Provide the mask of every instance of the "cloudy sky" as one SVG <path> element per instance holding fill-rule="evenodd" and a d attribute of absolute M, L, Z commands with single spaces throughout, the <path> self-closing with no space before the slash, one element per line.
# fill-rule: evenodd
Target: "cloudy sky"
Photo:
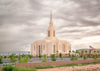
<path fill-rule="evenodd" d="M 0 0 L 0 52 L 17 51 L 29 51 L 30 49 L 30 44 L 35 41 L 44 39 L 46 35 L 46 31 L 49 25 L 50 17 L 50 10 L 54 11 L 53 12 L 53 20 L 56 31 L 57 37 L 60 39 L 66 40 L 70 42 L 72 45 L 72 49 L 89 48 L 88 46 L 91 45 L 95 48 L 100 48 L 100 0 Z"/>

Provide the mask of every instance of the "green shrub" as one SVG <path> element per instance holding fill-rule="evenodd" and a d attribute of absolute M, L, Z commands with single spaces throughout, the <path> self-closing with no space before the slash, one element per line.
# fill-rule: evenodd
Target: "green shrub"
<path fill-rule="evenodd" d="M 39 66 L 34 68 L 39 69 L 45 69 L 50 68 L 54 68 L 54 66 Z"/>
<path fill-rule="evenodd" d="M 70 59 L 70 60 L 74 61 L 72 60 L 78 60 L 78 57 L 73 55 L 72 55 Z"/>
<path fill-rule="evenodd" d="M 34 68 L 25 68 L 15 67 L 13 71 L 36 71 L 36 69 Z"/>
<path fill-rule="evenodd" d="M 41 59 L 42 57 L 42 55 L 40 53 L 38 57 Z"/>
<path fill-rule="evenodd" d="M 93 59 L 97 59 L 97 55 L 95 55 L 94 54 Z"/>
<path fill-rule="evenodd" d="M 4 58 L 7 58 L 7 56 L 4 56 Z"/>
<path fill-rule="evenodd" d="M 0 56 L 0 64 L 4 63 L 2 61 L 2 58 L 4 57 Z"/>
<path fill-rule="evenodd" d="M 44 55 L 44 60 L 43 58 L 42 62 L 47 62 L 47 57 L 48 56 Z"/>
<path fill-rule="evenodd" d="M 56 60 L 55 54 L 52 54 L 51 56 L 51 60 L 53 61 L 57 61 Z"/>
<path fill-rule="evenodd" d="M 29 57 L 27 55 L 23 57 L 22 56 L 18 56 L 20 57 L 18 58 L 20 63 L 27 63 L 29 59 Z"/>
<path fill-rule="evenodd" d="M 36 71 L 36 69 L 34 68 L 27 68 L 15 67 L 11 65 L 9 65 L 4 67 L 3 66 L 2 71 Z"/>
<path fill-rule="evenodd" d="M 62 58 L 62 54 L 60 52 L 59 57 Z"/>
<path fill-rule="evenodd" d="M 85 56 L 84 54 L 83 59 L 86 60 L 87 58 L 86 54 Z"/>
<path fill-rule="evenodd" d="M 17 61 L 15 55 L 16 54 L 13 54 L 9 56 L 9 57 L 11 61 L 12 62 L 16 62 Z"/>
<path fill-rule="evenodd" d="M 11 65 L 9 65 L 4 67 L 3 66 L 2 71 L 13 71 L 14 69 L 15 68 Z"/>

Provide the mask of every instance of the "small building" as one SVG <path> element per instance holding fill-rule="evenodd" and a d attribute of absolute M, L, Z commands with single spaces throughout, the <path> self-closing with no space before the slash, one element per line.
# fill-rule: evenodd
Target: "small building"
<path fill-rule="evenodd" d="M 40 55 L 38 54 L 50 56 L 52 54 L 57 54 L 61 53 L 64 54 L 68 54 L 71 49 L 71 44 L 67 41 L 63 40 L 59 40 L 56 36 L 56 31 L 53 25 L 52 17 L 52 13 L 51 13 L 49 26 L 47 30 L 47 34 L 46 38 L 45 38 L 42 40 L 38 40 L 32 43 L 31 46 L 31 55 L 36 56 Z"/>
<path fill-rule="evenodd" d="M 95 54 L 100 55 L 100 49 L 79 49 L 79 52 L 85 54 Z"/>

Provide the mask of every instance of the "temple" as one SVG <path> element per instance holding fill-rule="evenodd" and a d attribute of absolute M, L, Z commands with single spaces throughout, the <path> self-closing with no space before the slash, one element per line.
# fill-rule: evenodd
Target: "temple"
<path fill-rule="evenodd" d="M 58 55 L 60 53 L 64 54 L 64 55 L 69 53 L 69 52 L 71 49 L 71 44 L 67 41 L 63 40 L 59 40 L 56 36 L 56 31 L 53 25 L 52 14 L 52 13 L 51 11 L 50 20 L 49 26 L 47 30 L 47 34 L 46 38 L 45 38 L 42 40 L 38 40 L 32 43 L 31 46 L 31 55 L 36 56 L 41 55 L 39 54 L 44 55 L 51 56 L 49 55 L 54 54 Z"/>

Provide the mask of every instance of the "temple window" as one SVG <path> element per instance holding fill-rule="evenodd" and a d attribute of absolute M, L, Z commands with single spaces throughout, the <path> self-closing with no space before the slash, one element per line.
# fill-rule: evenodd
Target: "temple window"
<path fill-rule="evenodd" d="M 53 31 L 53 35 L 55 38 L 55 31 Z"/>
<path fill-rule="evenodd" d="M 35 45 L 34 47 L 34 52 L 35 50 Z"/>
<path fill-rule="evenodd" d="M 65 45 L 63 43 L 63 52 L 65 52 Z"/>
<path fill-rule="evenodd" d="M 39 46 L 39 55 L 40 53 L 40 44 Z"/>
<path fill-rule="evenodd" d="M 53 47 L 53 53 L 55 53 L 55 44 Z"/>
<path fill-rule="evenodd" d="M 48 31 L 48 37 L 50 37 L 50 31 Z"/>

